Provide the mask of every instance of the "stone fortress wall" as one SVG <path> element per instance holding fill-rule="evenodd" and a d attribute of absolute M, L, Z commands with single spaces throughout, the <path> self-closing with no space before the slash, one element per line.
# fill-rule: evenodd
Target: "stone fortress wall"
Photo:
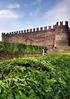
<path fill-rule="evenodd" d="M 33 45 L 44 46 L 48 47 L 48 49 L 60 48 L 61 47 L 66 46 L 70 46 L 70 30 L 68 25 L 68 21 L 64 21 L 66 22 L 64 24 L 62 20 L 61 22 L 57 22 L 53 27 L 53 29 L 50 25 L 48 28 L 46 27 L 47 26 L 38 28 L 28 29 L 23 31 L 22 29 L 22 31 L 18 31 L 7 33 L 2 33 L 2 40 L 3 42 L 14 43 L 20 43 L 27 44 L 31 45 L 29 44 Z"/>

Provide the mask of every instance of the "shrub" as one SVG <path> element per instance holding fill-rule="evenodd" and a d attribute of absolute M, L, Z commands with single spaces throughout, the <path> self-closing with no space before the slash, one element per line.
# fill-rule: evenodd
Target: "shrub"
<path fill-rule="evenodd" d="M 20 58 L 14 59 L 4 62 L 0 63 L 0 99 L 70 99 L 70 57 L 69 55 L 65 55 L 55 54 L 54 55 L 50 55 L 44 56 L 37 58 Z"/>

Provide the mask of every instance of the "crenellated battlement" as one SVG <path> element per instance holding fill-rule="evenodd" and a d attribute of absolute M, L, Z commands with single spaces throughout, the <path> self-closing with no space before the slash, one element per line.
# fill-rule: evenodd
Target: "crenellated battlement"
<path fill-rule="evenodd" d="M 64 21 L 59 21 L 61 22 L 56 22 L 56 24 L 52 26 L 37 27 L 37 28 L 30 29 L 17 31 L 5 33 L 2 33 L 2 40 L 3 42 L 16 43 L 31 44 L 33 45 L 48 46 L 48 49 L 51 45 L 51 48 L 58 46 L 70 45 L 70 30 L 68 25 L 68 21 L 62 22 Z"/>
<path fill-rule="evenodd" d="M 68 21 L 65 21 L 65 24 L 63 24 L 63 21 L 59 21 L 61 22 L 56 22 L 55 26 L 54 24 L 52 28 L 52 26 L 50 26 L 46 27 L 48 26 L 42 27 L 39 28 L 39 27 L 31 29 L 23 30 L 11 32 L 6 33 L 2 33 L 3 36 L 4 34 L 4 36 L 9 34 L 10 35 L 18 34 L 22 33 L 20 34 L 26 33 L 30 33 L 39 32 L 46 31 L 50 31 L 59 27 L 60 29 L 60 27 L 64 27 L 64 26 L 68 27 Z"/>

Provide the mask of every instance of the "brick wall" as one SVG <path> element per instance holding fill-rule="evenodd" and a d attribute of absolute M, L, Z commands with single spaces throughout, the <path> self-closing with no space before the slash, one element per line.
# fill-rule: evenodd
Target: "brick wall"
<path fill-rule="evenodd" d="M 25 31 L 21 30 L 23 31 L 18 31 L 7 33 L 2 33 L 2 40 L 3 42 L 16 43 L 30 44 L 34 45 L 47 46 L 48 48 L 49 50 L 49 48 L 52 49 L 56 47 L 64 46 L 68 46 L 70 41 L 69 42 L 70 38 L 70 33 L 68 25 L 68 24 L 67 20 L 63 25 L 63 22 L 57 23 L 59 22 L 55 23 L 57 24 L 55 25 L 51 28 L 51 26 L 47 27 L 44 27 L 43 29 L 43 27 L 31 29 L 23 30 Z"/>

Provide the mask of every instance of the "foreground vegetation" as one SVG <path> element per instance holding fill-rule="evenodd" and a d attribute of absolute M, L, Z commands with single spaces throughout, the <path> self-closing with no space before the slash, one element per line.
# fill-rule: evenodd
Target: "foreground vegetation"
<path fill-rule="evenodd" d="M 56 54 L 53 54 L 49 55 L 36 58 L 21 58 L 15 59 L 0 63 L 0 99 L 70 99 L 70 55 Z"/>
<path fill-rule="evenodd" d="M 38 53 L 42 53 L 42 49 L 45 47 L 40 46 L 28 45 L 15 43 L 8 43 L 0 42 L 0 52 L 4 52 L 16 54 L 29 54 Z"/>

